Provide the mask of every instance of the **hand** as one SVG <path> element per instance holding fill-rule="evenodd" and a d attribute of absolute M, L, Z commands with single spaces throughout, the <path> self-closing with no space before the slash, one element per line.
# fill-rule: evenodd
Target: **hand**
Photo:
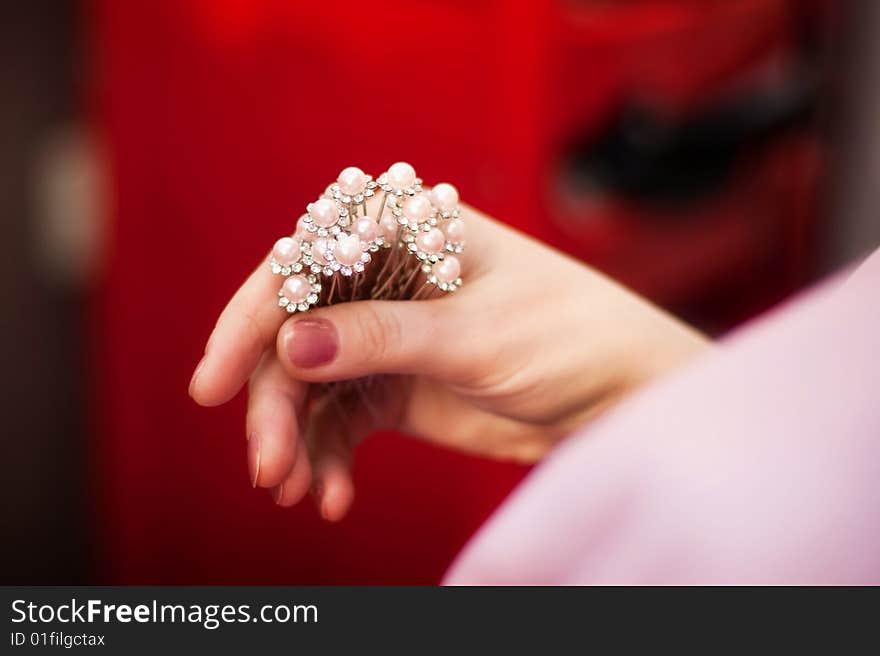
<path fill-rule="evenodd" d="M 312 309 L 306 314 L 289 317 L 274 304 L 279 281 L 262 262 L 222 312 L 191 382 L 190 394 L 200 405 L 224 404 L 249 380 L 247 424 L 249 463 L 253 485 L 270 488 L 278 505 L 295 505 L 312 486 L 323 518 L 334 521 L 345 515 L 355 495 L 349 469 L 354 444 L 378 428 L 393 428 L 461 451 L 528 462 L 541 458 L 557 441 L 598 414 L 634 388 L 687 360 L 707 347 L 705 338 L 649 303 L 587 267 L 466 207 L 468 249 L 462 257 L 465 283 L 461 289 L 444 297 L 415 301 L 365 301 Z M 374 377 L 343 389 L 347 392 L 316 398 L 315 384 L 366 377 Z"/>

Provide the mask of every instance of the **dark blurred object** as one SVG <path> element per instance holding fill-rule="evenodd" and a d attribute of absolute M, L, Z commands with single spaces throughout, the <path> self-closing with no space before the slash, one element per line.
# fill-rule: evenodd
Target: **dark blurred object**
<path fill-rule="evenodd" d="M 688 116 L 664 117 L 663 108 L 634 102 L 625 105 L 615 119 L 602 131 L 597 141 L 586 139 L 572 148 L 567 171 L 573 187 L 614 196 L 655 211 L 657 219 L 674 220 L 682 218 L 681 211 L 722 191 L 738 161 L 756 149 L 767 145 L 790 130 L 807 127 L 816 103 L 816 85 L 795 75 L 758 88 L 749 89 Z"/>
<path fill-rule="evenodd" d="M 832 270 L 862 256 L 880 243 L 880 8 L 877 0 L 854 0 L 848 3 L 843 23 L 843 32 L 847 38 L 841 40 L 840 52 L 834 70 L 832 127 L 829 143 L 833 144 L 830 173 L 832 191 L 827 208 L 832 220 L 823 226 L 821 237 L 827 246 L 822 252 L 824 270 Z"/>
<path fill-rule="evenodd" d="M 0 245 L 0 298 L 4 299 L 0 323 L 0 361 L 3 365 L 0 455 L 4 470 L 0 485 L 0 584 L 82 583 L 85 573 L 85 543 L 91 531 L 83 498 L 87 446 L 83 438 L 85 313 L 81 291 L 54 276 L 50 264 L 39 257 L 46 249 L 41 218 L 43 157 L 56 131 L 77 116 L 77 67 L 74 2 L 39 0 L 31 2 L 6 2 L 0 9 L 0 198 Z"/>

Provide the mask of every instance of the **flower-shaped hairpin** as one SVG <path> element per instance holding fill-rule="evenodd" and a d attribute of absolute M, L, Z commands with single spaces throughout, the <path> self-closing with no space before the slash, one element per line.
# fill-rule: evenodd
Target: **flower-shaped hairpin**
<path fill-rule="evenodd" d="M 289 312 L 306 311 L 314 306 L 371 298 L 402 300 L 430 295 L 432 288 L 451 293 L 461 285 L 461 266 L 455 255 L 464 249 L 464 225 L 458 206 L 458 193 L 451 184 L 440 183 L 427 193 L 411 165 L 398 161 L 375 180 L 357 167 L 347 167 L 326 189 L 322 196 L 307 206 L 306 211 L 298 220 L 294 234 L 277 241 L 268 260 L 272 273 L 286 277 L 278 293 L 278 304 Z M 417 284 L 421 273 L 424 278 L 422 285 Z"/>

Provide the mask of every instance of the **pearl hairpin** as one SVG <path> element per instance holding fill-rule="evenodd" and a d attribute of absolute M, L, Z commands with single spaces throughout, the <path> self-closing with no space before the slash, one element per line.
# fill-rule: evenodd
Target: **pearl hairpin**
<path fill-rule="evenodd" d="M 410 299 L 430 296 L 434 289 L 452 293 L 461 286 L 461 265 L 455 254 L 463 252 L 465 228 L 458 206 L 459 196 L 454 186 L 443 182 L 426 192 L 412 165 L 398 161 L 375 180 L 359 168 L 351 166 L 342 170 L 336 181 L 328 185 L 321 197 L 308 205 L 305 213 L 298 219 L 294 233 L 277 241 L 268 260 L 272 272 L 285 278 L 278 295 L 278 304 L 289 312 L 306 311 L 315 306 L 364 299 Z M 379 209 L 371 213 L 368 201 L 375 196 Z"/>

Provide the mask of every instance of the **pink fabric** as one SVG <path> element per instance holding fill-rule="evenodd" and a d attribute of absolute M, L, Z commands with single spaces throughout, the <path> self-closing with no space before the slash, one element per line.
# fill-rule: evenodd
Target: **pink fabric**
<path fill-rule="evenodd" d="M 723 341 L 716 351 L 632 397 L 613 412 L 562 444 L 514 493 L 470 542 L 446 576 L 448 584 L 757 583 L 880 583 L 880 251 L 846 280 L 835 279 Z"/>

